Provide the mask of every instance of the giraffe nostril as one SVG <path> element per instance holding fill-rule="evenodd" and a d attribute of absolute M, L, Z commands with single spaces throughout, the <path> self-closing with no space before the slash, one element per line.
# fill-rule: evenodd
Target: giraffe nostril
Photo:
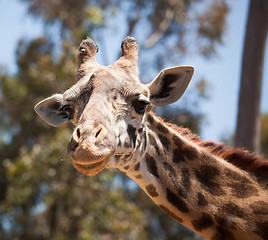
<path fill-rule="evenodd" d="M 102 129 L 103 128 L 100 128 L 95 135 L 95 137 L 96 139 L 99 135 Z"/>
<path fill-rule="evenodd" d="M 78 127 L 76 131 L 77 135 L 78 139 L 79 139 L 81 135 L 80 132 L 79 128 Z"/>

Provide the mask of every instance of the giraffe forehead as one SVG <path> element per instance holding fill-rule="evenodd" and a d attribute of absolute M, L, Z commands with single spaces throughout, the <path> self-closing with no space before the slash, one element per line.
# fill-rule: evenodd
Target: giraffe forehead
<path fill-rule="evenodd" d="M 81 79 L 72 87 L 64 93 L 64 100 L 70 101 L 74 100 L 82 96 L 82 94 L 89 89 L 91 89 L 90 93 L 100 93 L 104 95 L 108 95 L 115 91 L 119 92 L 125 97 L 142 94 L 148 96 L 149 89 L 137 79 L 133 78 L 123 71 L 118 71 L 118 69 L 112 71 L 109 67 L 108 69 L 102 68 L 90 74 L 88 74 Z M 119 73 L 121 74 L 116 74 Z"/>
<path fill-rule="evenodd" d="M 144 95 L 148 96 L 148 91 L 149 91 L 147 87 L 139 81 L 139 79 L 128 74 L 128 71 L 123 70 L 125 69 L 117 68 L 112 69 L 109 67 L 106 69 L 102 69 L 97 71 L 92 74 L 91 78 L 93 82 L 94 88 L 96 88 L 96 91 L 103 91 L 106 93 L 111 91 L 112 90 L 116 90 L 120 92 L 125 96 L 127 97 L 133 95 L 146 94 Z"/>

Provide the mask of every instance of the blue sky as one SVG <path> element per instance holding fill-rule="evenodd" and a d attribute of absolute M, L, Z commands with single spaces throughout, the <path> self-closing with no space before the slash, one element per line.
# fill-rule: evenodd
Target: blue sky
<path fill-rule="evenodd" d="M 234 132 L 236 121 L 240 75 L 243 45 L 249 0 L 228 0 L 231 6 L 231 10 L 227 22 L 227 30 L 224 39 L 224 45 L 218 47 L 217 52 L 217 57 L 207 60 L 202 57 L 193 55 L 186 58 L 180 63 L 183 65 L 193 65 L 195 68 L 194 82 L 203 77 L 208 81 L 210 86 L 209 92 L 210 100 L 203 101 L 201 105 L 201 111 L 205 114 L 206 118 L 202 126 L 201 136 L 203 139 L 219 141 L 223 138 L 229 137 Z M 0 29 L 1 33 L 0 44 L 0 65 L 6 67 L 9 72 L 13 73 L 16 71 L 15 58 L 15 50 L 19 39 L 24 38 L 33 38 L 42 34 L 44 30 L 41 21 L 33 18 L 27 15 L 27 10 L 21 1 L 13 0 L 2 0 L 0 3 Z M 263 81 L 261 108 L 262 112 L 268 113 L 268 46 L 266 47 Z"/>

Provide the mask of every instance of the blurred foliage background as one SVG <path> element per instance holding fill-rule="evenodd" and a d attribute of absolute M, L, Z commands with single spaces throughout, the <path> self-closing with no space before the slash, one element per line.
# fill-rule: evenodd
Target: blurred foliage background
<path fill-rule="evenodd" d="M 1 68 L 0 78 L 0 239 L 42 240 L 47 239 L 54 240 L 77 239 L 81 240 L 92 239 L 171 239 L 202 239 L 161 212 L 145 194 L 131 181 L 117 171 L 106 170 L 94 178 L 85 177 L 74 169 L 66 153 L 66 147 L 72 131 L 71 126 L 54 129 L 40 120 L 33 111 L 33 106 L 40 100 L 57 92 L 62 92 L 74 83 L 76 70 L 76 52 L 82 39 L 89 36 L 95 40 L 100 47 L 100 53 L 105 63 L 105 49 L 102 49 L 102 39 L 114 37 L 105 33 L 132 35 L 140 42 L 140 63 L 141 81 L 146 82 L 151 81 L 162 67 L 176 65 L 181 57 L 191 52 L 208 58 L 215 54 L 218 44 L 222 44 L 229 7 L 226 0 L 209 1 L 203 0 L 99 0 L 20 0 L 25 3 L 30 15 L 43 21 L 47 30 L 43 37 L 32 40 L 21 40 L 18 44 L 16 54 L 18 72 L 11 74 Z M 185 126 L 198 134 L 203 116 L 198 107 L 207 96 L 207 85 L 205 79 L 200 79 L 190 90 L 191 99 L 187 99 L 185 106 L 176 105 L 156 110 L 158 114 L 177 124 Z M 268 126 L 268 118 L 264 115 L 263 120 L 263 146 L 267 146 Z M 120 52 L 120 46 L 111 46 L 116 57 Z M 124 19 L 124 23 L 117 20 Z"/>

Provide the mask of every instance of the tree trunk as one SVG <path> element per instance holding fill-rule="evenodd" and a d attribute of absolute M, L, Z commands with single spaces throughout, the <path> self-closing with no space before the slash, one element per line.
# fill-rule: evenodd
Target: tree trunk
<path fill-rule="evenodd" d="M 262 81 L 263 66 L 268 24 L 268 0 L 251 0 L 249 9 L 246 32 L 244 43 L 243 58 L 241 73 L 241 77 L 239 99 L 239 104 L 235 140 L 235 146 L 247 148 L 250 151 L 259 153 L 260 149 L 260 105 Z"/>

